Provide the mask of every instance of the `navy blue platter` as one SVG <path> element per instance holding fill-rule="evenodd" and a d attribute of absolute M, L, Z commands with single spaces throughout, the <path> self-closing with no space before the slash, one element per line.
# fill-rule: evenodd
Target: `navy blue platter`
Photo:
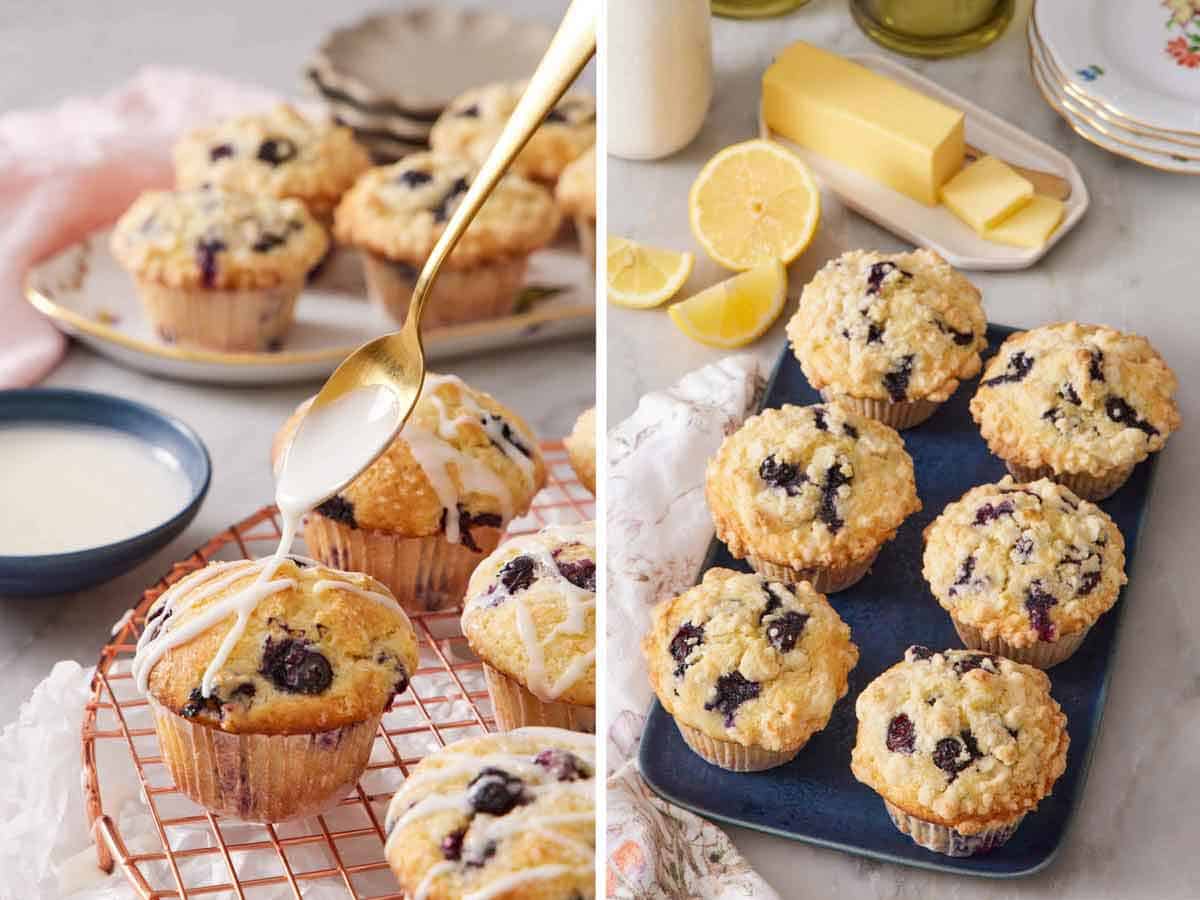
<path fill-rule="evenodd" d="M 977 382 L 965 383 L 933 417 L 902 435 L 915 464 L 917 487 L 924 509 L 903 523 L 895 540 L 884 547 L 867 578 L 829 599 L 849 626 L 861 653 L 846 696 L 839 703 L 827 728 L 813 737 L 791 764 L 761 773 L 737 774 L 709 765 L 687 748 L 669 715 L 655 701 L 641 742 L 640 765 L 647 783 L 664 798 L 706 817 L 846 852 L 922 868 L 995 878 L 1029 875 L 1047 866 L 1059 850 L 1083 791 L 1104 708 L 1124 599 L 1098 621 L 1080 650 L 1066 662 L 1050 670 L 1053 694 L 1067 714 L 1071 741 L 1066 771 L 1046 800 L 1026 818 L 1011 840 L 990 854 L 958 859 L 923 850 L 893 826 L 879 797 L 850 774 L 849 761 L 856 730 L 854 703 L 861 690 L 916 642 L 938 649 L 961 647 L 948 617 L 931 595 L 921 573 L 923 528 L 949 504 L 974 485 L 1000 480 L 1006 472 L 1002 462 L 991 455 L 967 409 Z M 1101 505 L 1117 522 L 1126 540 L 1127 570 L 1131 577 L 1154 469 L 1154 459 L 1137 466 L 1127 484 Z M 786 346 L 766 392 L 763 408 L 821 401 Z M 705 564 L 748 570 L 715 539 Z M 988 357 L 1014 329 L 993 325 L 988 331 Z"/>

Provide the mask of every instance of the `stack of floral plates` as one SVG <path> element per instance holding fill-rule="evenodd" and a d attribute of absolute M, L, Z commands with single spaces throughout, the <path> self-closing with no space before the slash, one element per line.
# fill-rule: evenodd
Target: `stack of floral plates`
<path fill-rule="evenodd" d="M 1036 3 L 1028 25 L 1032 74 L 1044 97 L 1080 136 L 1111 152 L 1161 170 L 1200 175 L 1200 0 L 1041 0 Z"/>
<path fill-rule="evenodd" d="M 465 10 L 437 5 L 375 15 L 333 32 L 323 41 L 307 67 L 307 76 L 326 104 L 335 120 L 353 129 L 357 138 L 381 164 L 426 147 L 431 127 L 448 103 L 467 89 L 493 81 L 522 79 L 531 75 L 548 44 L 553 30 L 545 24 L 519 21 L 501 13 L 479 10 Z"/>

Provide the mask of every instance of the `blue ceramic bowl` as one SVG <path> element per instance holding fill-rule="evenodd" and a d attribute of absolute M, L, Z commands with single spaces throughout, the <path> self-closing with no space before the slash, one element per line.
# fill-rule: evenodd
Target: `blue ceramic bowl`
<path fill-rule="evenodd" d="M 181 421 L 136 402 L 110 395 L 78 390 L 38 388 L 0 391 L 0 426 L 30 423 L 59 423 L 101 426 L 128 433 L 166 451 L 177 461 L 192 487 L 187 503 L 168 520 L 151 529 L 114 543 L 73 552 L 20 556 L 0 556 L 0 595 L 45 595 L 72 591 L 98 584 L 126 572 L 164 546 L 192 521 L 208 490 L 212 468 L 206 448 L 197 434 Z"/>

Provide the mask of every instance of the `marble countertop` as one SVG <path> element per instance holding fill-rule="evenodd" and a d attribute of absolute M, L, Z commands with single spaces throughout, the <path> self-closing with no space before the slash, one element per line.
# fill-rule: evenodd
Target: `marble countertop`
<path fill-rule="evenodd" d="M 1091 194 L 1091 208 L 1077 228 L 1036 266 L 1015 273 L 967 273 L 982 289 L 990 319 L 1019 327 L 1066 319 L 1100 322 L 1148 335 L 1180 377 L 1184 425 L 1163 454 L 1125 615 L 1103 727 L 1080 808 L 1059 858 L 1043 873 L 1008 883 L 931 873 L 867 860 L 740 829 L 730 829 L 736 845 L 784 898 L 1005 898 L 1075 900 L 1200 897 L 1200 752 L 1200 611 L 1191 592 L 1193 518 L 1200 506 L 1200 403 L 1192 387 L 1200 383 L 1200 318 L 1196 314 L 1196 228 L 1200 180 L 1153 171 L 1104 152 L 1079 138 L 1044 102 L 1030 79 L 1024 31 L 1030 0 L 1019 0 L 1016 19 L 997 44 L 978 54 L 940 62 L 905 61 L 919 71 L 1064 151 L 1080 166 Z M 790 17 L 756 23 L 713 20 L 717 90 L 704 130 L 687 149 L 667 159 L 645 164 L 609 158 L 608 232 L 697 253 L 696 268 L 685 292 L 695 292 L 722 275 L 701 253 L 687 226 L 686 193 L 698 169 L 718 148 L 755 136 L 759 77 L 776 48 L 802 38 L 841 52 L 886 52 L 869 42 L 851 21 L 844 0 L 816 0 Z M 614 424 L 632 412 L 638 397 L 723 354 L 682 337 L 662 311 L 632 311 L 608 306 L 608 416 Z M 791 270 L 792 299 L 779 323 L 750 349 L 768 369 L 784 346 L 783 323 L 794 309 L 798 288 L 829 258 L 851 248 L 903 249 L 906 244 L 826 196 L 820 235 Z"/>

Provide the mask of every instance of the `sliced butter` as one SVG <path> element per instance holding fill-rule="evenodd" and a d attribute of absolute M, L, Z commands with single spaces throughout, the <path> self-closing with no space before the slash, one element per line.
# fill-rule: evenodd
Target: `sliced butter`
<path fill-rule="evenodd" d="M 964 156 L 964 114 L 842 57 L 800 41 L 781 51 L 763 76 L 763 113 L 768 127 L 791 140 L 928 205 L 937 205 L 939 188 L 962 167 Z"/>
<path fill-rule="evenodd" d="M 1040 194 L 1034 196 L 1028 203 L 1015 213 L 994 226 L 985 230 L 982 236 L 989 240 L 1013 246 L 1036 249 L 1041 247 L 1048 241 L 1063 219 L 1065 210 L 1064 204 L 1059 200 Z"/>
<path fill-rule="evenodd" d="M 980 234 L 1011 216 L 1028 203 L 1034 196 L 1033 185 L 1004 162 L 992 156 L 986 156 L 964 168 L 941 188 L 941 200 L 949 210 Z"/>

